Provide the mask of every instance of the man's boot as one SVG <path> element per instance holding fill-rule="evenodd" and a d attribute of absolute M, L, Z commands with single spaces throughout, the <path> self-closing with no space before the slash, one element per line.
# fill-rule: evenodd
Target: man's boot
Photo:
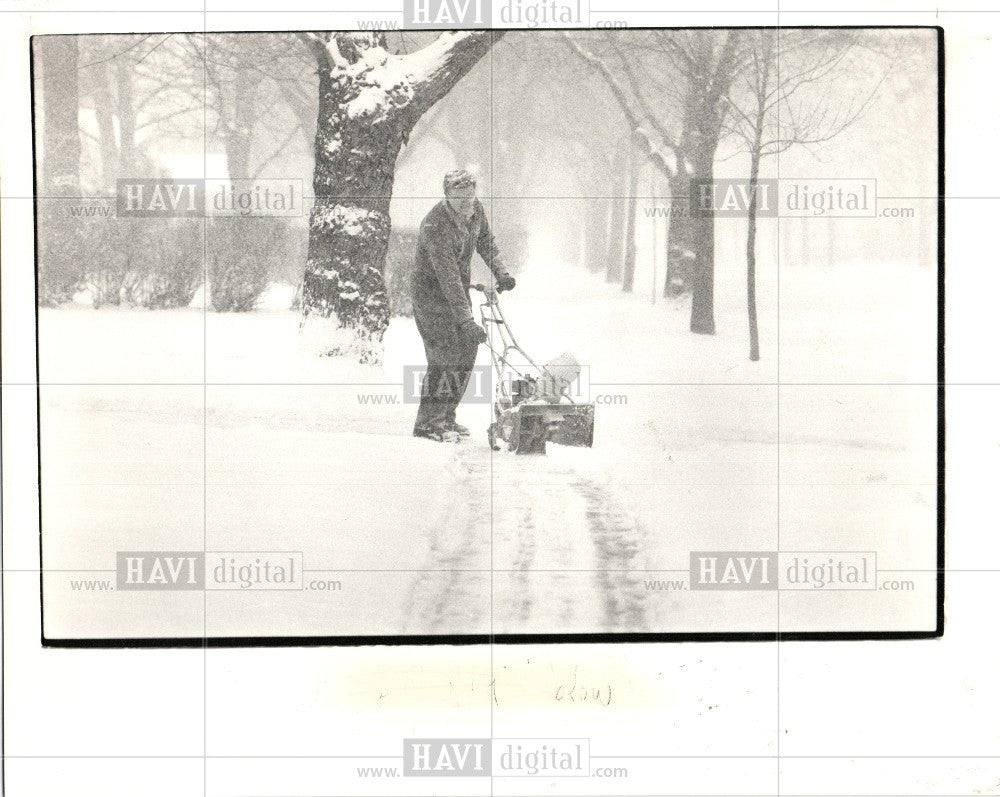
<path fill-rule="evenodd" d="M 459 441 L 459 434 L 450 429 L 439 429 L 424 427 L 414 428 L 413 436 L 427 439 L 439 442 L 447 442 L 454 443 Z"/>

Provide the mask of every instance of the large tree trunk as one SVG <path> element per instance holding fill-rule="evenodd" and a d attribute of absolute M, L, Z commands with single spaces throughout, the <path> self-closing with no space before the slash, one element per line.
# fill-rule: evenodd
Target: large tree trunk
<path fill-rule="evenodd" d="M 39 271 L 37 287 L 39 304 L 52 306 L 68 300 L 82 283 L 82 270 L 80 260 L 81 236 L 79 227 L 69 210 L 69 199 L 80 196 L 80 166 L 81 148 L 79 128 L 78 43 L 74 35 L 50 35 L 34 38 L 35 55 L 41 70 L 40 116 L 42 120 L 40 181 L 37 187 L 38 249 Z"/>
<path fill-rule="evenodd" d="M 42 188 L 45 195 L 79 196 L 80 188 L 79 174 L 81 149 L 79 131 L 78 45 L 76 36 L 68 35 L 40 36 L 36 41 L 42 67 L 43 136 L 42 143 Z"/>
<path fill-rule="evenodd" d="M 231 106 L 225 120 L 225 146 L 228 176 L 232 180 L 251 178 L 249 163 L 256 120 L 254 112 L 255 97 L 257 82 L 250 77 L 249 70 L 237 67 L 232 86 Z"/>
<path fill-rule="evenodd" d="M 664 296 L 675 296 L 689 292 L 692 296 L 691 332 L 711 335 L 715 332 L 714 315 L 714 268 L 715 262 L 714 211 L 711 207 L 701 208 L 692 194 L 692 186 L 711 185 L 714 178 L 714 158 L 718 143 L 718 129 L 701 130 L 699 125 L 682 138 L 687 145 L 683 151 L 688 155 L 684 162 L 688 168 L 679 168 L 670 180 L 672 202 L 678 206 L 678 212 L 671 214 L 668 241 L 667 274 L 664 289 Z M 696 122 L 703 122 L 704 109 L 693 112 L 699 117 Z"/>
<path fill-rule="evenodd" d="M 315 146 L 314 195 L 303 297 L 304 313 L 317 313 L 325 318 L 335 314 L 340 327 L 348 327 L 357 341 L 348 341 L 348 349 L 354 342 L 362 362 L 378 361 L 375 349 L 388 324 L 389 310 L 382 276 L 390 229 L 389 209 L 396 160 L 403 142 L 398 119 L 389 118 L 376 125 L 351 117 L 342 110 L 350 100 L 351 85 L 327 72 L 320 74 L 318 126 Z M 344 353 L 335 348 L 329 353 Z"/>
<path fill-rule="evenodd" d="M 678 167 L 671 179 L 671 189 L 673 197 L 685 197 L 688 213 L 674 215 L 671 220 L 671 239 L 668 244 L 668 261 L 683 272 L 680 283 L 687 281 L 692 297 L 691 332 L 702 334 L 714 334 L 714 269 L 715 263 L 714 208 L 697 208 L 691 194 L 691 183 L 712 185 L 714 178 L 714 161 L 727 108 L 722 99 L 734 77 L 741 39 L 740 31 L 729 31 L 717 55 L 710 38 L 697 39 L 692 52 L 694 66 L 692 81 L 686 99 L 681 137 L 678 143 Z M 672 277 L 669 265 L 665 294 L 675 291 L 678 281 Z"/>
<path fill-rule="evenodd" d="M 585 222 L 585 261 L 587 269 L 592 273 L 602 273 L 606 270 L 608 249 L 607 244 L 608 203 L 606 199 L 594 196 L 586 199 Z"/>
<path fill-rule="evenodd" d="M 636 196 L 638 189 L 638 164 L 633 150 L 629 165 L 629 172 L 628 195 L 626 214 L 625 248 L 623 265 L 622 288 L 623 292 L 632 292 L 634 285 L 634 280 L 636 260 L 636 222 L 637 203 Z"/>
<path fill-rule="evenodd" d="M 696 48 L 696 61 L 702 65 L 695 71 L 705 76 L 705 82 L 699 89 L 689 93 L 681 144 L 681 150 L 692 170 L 691 179 L 714 184 L 714 161 L 727 108 L 722 99 L 735 76 L 735 65 L 739 56 L 742 35 L 740 31 L 729 31 L 716 60 L 713 47 L 707 39 L 700 40 Z M 708 212 L 692 212 L 689 239 L 693 245 L 691 331 L 700 334 L 714 334 L 714 275 L 715 259 L 714 210 L 710 207 Z"/>
<path fill-rule="evenodd" d="M 668 241 L 668 269 L 664 286 L 664 296 L 675 296 L 694 291 L 698 270 L 714 271 L 714 213 L 711 207 L 702 208 L 692 194 L 692 186 L 697 191 L 700 185 L 710 185 L 713 178 L 714 159 L 719 140 L 719 120 L 717 115 L 695 91 L 688 101 L 682 135 L 679 140 L 678 167 L 669 177 L 672 208 Z"/>
<path fill-rule="evenodd" d="M 691 207 L 689 203 L 691 176 L 684 171 L 680 171 L 669 180 L 671 199 L 671 211 L 667 240 L 667 268 L 663 293 L 664 297 L 673 297 L 692 292 L 693 285 L 692 262 L 699 247 L 696 242 Z"/>
<path fill-rule="evenodd" d="M 125 62 L 120 62 L 116 66 L 118 97 L 119 139 L 119 176 L 131 177 L 135 175 L 136 161 L 135 132 L 135 110 L 133 97 L 132 76 L 132 70 L 131 65 Z"/>
<path fill-rule="evenodd" d="M 608 243 L 607 263 L 605 278 L 607 282 L 612 283 L 621 281 L 623 273 L 623 266 L 626 229 L 626 214 L 629 200 L 627 196 L 621 196 L 621 190 L 628 191 L 628 177 L 625 173 L 614 186 L 614 196 L 611 201 L 610 229 Z M 623 164 L 620 159 L 615 170 L 619 174 L 623 171 L 622 166 L 627 167 L 627 163 Z"/>
<path fill-rule="evenodd" d="M 118 149 L 114 127 L 114 99 L 111 84 L 111 68 L 106 64 L 102 64 L 97 75 L 99 83 L 93 95 L 95 112 L 98 129 L 101 158 L 101 182 L 103 192 L 114 193 L 118 166 Z"/>
<path fill-rule="evenodd" d="M 304 321 L 311 315 L 334 319 L 341 333 L 324 353 L 355 355 L 362 363 L 379 363 L 382 355 L 381 341 L 390 317 L 383 273 L 390 229 L 389 206 L 393 188 L 396 159 L 417 120 L 473 67 L 501 33 L 448 32 L 412 56 L 392 56 L 386 51 L 384 33 L 305 34 L 319 62 L 319 104 L 315 145 L 314 196 L 302 300 Z M 393 73 L 396 85 L 382 85 L 378 74 Z"/>
<path fill-rule="evenodd" d="M 692 304 L 690 326 L 691 332 L 702 334 L 715 334 L 714 309 L 714 266 L 715 262 L 714 239 L 714 212 L 692 214 L 689 242 L 693 247 L 694 258 L 691 263 L 692 273 Z M 707 180 L 710 185 L 714 178 L 713 163 L 717 141 L 711 143 L 711 156 L 706 152 L 698 153 L 705 158 L 694 158 L 695 174 L 697 178 Z"/>

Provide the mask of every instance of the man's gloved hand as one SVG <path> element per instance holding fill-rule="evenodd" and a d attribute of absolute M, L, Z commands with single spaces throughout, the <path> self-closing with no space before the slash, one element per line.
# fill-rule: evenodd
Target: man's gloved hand
<path fill-rule="evenodd" d="M 496 279 L 496 288 L 497 292 L 502 292 L 512 290 L 516 284 L 516 279 L 508 274 L 504 274 Z"/>
<path fill-rule="evenodd" d="M 460 331 L 469 339 L 474 341 L 478 345 L 487 342 L 488 336 L 485 330 L 470 317 L 460 325 Z"/>

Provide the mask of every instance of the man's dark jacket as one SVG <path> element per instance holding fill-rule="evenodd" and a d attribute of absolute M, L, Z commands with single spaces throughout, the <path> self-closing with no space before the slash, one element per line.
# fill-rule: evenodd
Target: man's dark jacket
<path fill-rule="evenodd" d="M 422 326 L 436 327 L 443 332 L 474 319 L 469 293 L 471 260 L 474 251 L 478 252 L 497 278 L 507 275 L 507 271 L 488 224 L 482 204 L 476 199 L 472 218 L 466 223 L 448 205 L 445 199 L 436 204 L 422 221 L 419 232 L 412 285 L 414 312 Z"/>

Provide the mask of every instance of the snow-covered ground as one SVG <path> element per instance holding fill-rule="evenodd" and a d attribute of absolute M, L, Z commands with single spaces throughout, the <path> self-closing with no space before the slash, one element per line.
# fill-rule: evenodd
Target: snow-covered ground
<path fill-rule="evenodd" d="M 473 429 L 472 439 L 454 447 L 411 437 L 414 404 L 402 402 L 402 367 L 424 361 L 413 321 L 395 318 L 386 336 L 385 364 L 378 368 L 314 355 L 293 311 L 269 309 L 244 314 L 67 307 L 40 314 L 44 558 L 45 574 L 45 628 L 48 637 L 302 635 L 775 630 L 779 606 L 774 592 L 695 592 L 655 587 L 651 580 L 686 579 L 690 550 L 877 551 L 880 570 L 908 570 L 935 566 L 936 281 L 930 269 L 868 263 L 834 269 L 792 268 L 760 277 L 761 362 L 749 362 L 740 281 L 719 277 L 715 337 L 689 334 L 686 303 L 626 294 L 577 268 L 533 265 L 503 301 L 518 340 L 541 361 L 569 349 L 589 368 L 591 399 L 598 402 L 593 450 L 550 446 L 546 457 L 518 457 L 486 447 L 487 404 L 463 404 L 458 418 Z M 286 592 L 120 592 L 72 587 L 72 579 L 114 576 L 115 551 L 300 551 L 308 582 L 339 582 L 339 589 Z M 913 591 L 781 593 L 782 630 L 929 629 L 934 624 L 933 574 L 912 572 Z"/>

